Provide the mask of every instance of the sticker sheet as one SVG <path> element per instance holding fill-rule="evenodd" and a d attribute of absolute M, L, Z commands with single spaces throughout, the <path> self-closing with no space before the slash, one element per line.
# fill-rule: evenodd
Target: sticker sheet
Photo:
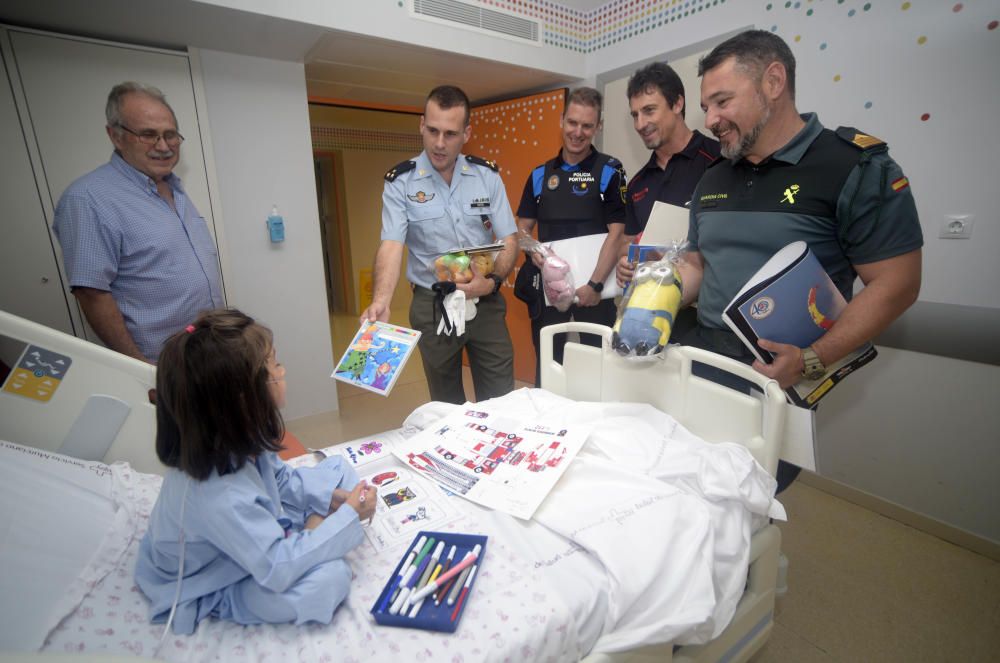
<path fill-rule="evenodd" d="M 547 425 L 544 421 L 524 422 L 467 403 L 463 409 L 394 448 L 393 452 L 413 469 L 436 482 L 448 491 L 490 508 L 502 511 L 523 519 L 529 519 L 561 476 L 569 463 L 583 445 L 589 432 L 589 426 L 570 427 Z"/>

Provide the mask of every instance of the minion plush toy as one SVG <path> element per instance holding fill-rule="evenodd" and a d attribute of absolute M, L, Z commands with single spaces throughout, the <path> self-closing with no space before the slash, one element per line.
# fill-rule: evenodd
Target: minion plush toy
<path fill-rule="evenodd" d="M 657 262 L 640 263 L 637 268 L 622 311 L 613 328 L 612 348 L 623 356 L 647 356 L 661 353 L 668 342 L 673 324 L 681 303 L 681 283 L 680 276 L 671 260 L 662 260 Z"/>

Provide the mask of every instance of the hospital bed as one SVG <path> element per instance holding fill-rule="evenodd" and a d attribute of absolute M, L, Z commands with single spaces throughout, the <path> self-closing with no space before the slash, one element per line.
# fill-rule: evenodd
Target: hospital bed
<path fill-rule="evenodd" d="M 491 534 L 492 551 L 460 629 L 454 636 L 377 627 L 366 613 L 399 556 L 397 551 L 374 555 L 364 544 L 349 558 L 356 575 L 353 592 L 330 625 L 240 627 L 211 620 L 189 638 L 167 637 L 167 645 L 157 644 L 162 626 L 148 625 L 144 601 L 132 582 L 135 549 L 156 494 L 163 469 L 153 451 L 155 418 L 149 392 L 155 384 L 154 368 L 83 341 L 0 311 L 0 361 L 10 370 L 0 390 L 0 523 L 5 533 L 0 558 L 5 570 L 0 593 L 0 650 L 137 656 L 179 660 L 264 658 L 295 650 L 299 660 L 339 659 L 337 652 L 379 657 L 437 659 L 437 654 L 464 655 L 466 661 L 511 658 L 583 659 L 591 663 L 618 661 L 746 661 L 768 638 L 772 625 L 780 536 L 764 510 L 738 517 L 746 529 L 741 565 L 734 565 L 739 586 L 724 624 L 717 624 L 708 643 L 686 644 L 691 634 L 677 627 L 678 638 L 648 637 L 658 616 L 629 615 L 629 606 L 619 606 L 618 621 L 611 619 L 613 598 L 627 593 L 612 567 L 584 542 L 567 547 L 557 531 L 565 515 L 555 512 L 572 484 L 574 468 L 617 467 L 633 458 L 578 457 L 532 522 L 525 522 L 469 504 L 455 496 L 463 517 L 448 526 L 463 531 L 476 526 Z M 671 347 L 662 360 L 626 363 L 606 350 L 611 330 L 579 322 L 542 330 L 541 390 L 522 390 L 511 395 L 511 406 L 542 402 L 544 408 L 566 407 L 570 417 L 608 405 L 609 416 L 634 411 L 658 423 L 665 414 L 709 444 L 698 443 L 707 458 L 742 461 L 726 442 L 743 444 L 762 469 L 773 475 L 785 432 L 786 403 L 782 390 L 747 367 L 698 349 Z M 691 374 L 693 361 L 720 367 L 760 386 L 759 395 L 740 394 Z M 562 365 L 552 361 L 552 334 L 566 332 L 596 333 L 605 338 L 605 349 L 567 342 Z M 403 428 L 412 432 L 452 406 L 432 403 L 419 409 Z M 671 487 L 656 505 L 676 499 L 690 505 L 693 496 Z M 671 567 L 657 574 L 676 579 L 690 571 Z M 605 453 L 620 444 L 605 430 Z M 711 618 L 692 631 L 713 631 Z M 521 594 L 525 586 L 537 588 L 527 601 Z"/>

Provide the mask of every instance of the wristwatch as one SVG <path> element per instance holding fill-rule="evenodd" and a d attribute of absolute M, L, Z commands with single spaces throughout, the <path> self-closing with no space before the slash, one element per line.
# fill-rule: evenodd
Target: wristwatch
<path fill-rule="evenodd" d="M 503 281 L 500 277 L 495 274 L 491 273 L 487 274 L 487 278 L 494 280 L 495 285 L 491 294 L 495 294 L 498 293 L 502 285 Z"/>
<path fill-rule="evenodd" d="M 816 380 L 822 377 L 826 372 L 826 367 L 811 346 L 801 350 L 802 357 L 804 366 L 802 372 L 802 376 L 808 380 Z"/>
<path fill-rule="evenodd" d="M 603 283 L 596 282 L 592 280 L 588 280 L 587 285 L 591 287 L 596 293 L 601 293 L 603 289 Z"/>

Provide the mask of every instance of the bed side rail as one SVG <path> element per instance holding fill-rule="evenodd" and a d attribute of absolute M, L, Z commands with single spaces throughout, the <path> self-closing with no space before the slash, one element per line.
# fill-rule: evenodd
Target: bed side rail
<path fill-rule="evenodd" d="M 589 323 L 570 322 L 542 328 L 540 335 L 540 384 L 545 389 L 576 400 L 604 402 L 642 402 L 651 404 L 672 416 L 697 435 L 710 442 L 730 441 L 744 444 L 767 471 L 773 474 L 784 443 L 789 406 L 784 393 L 775 382 L 742 363 L 698 348 L 670 346 L 662 356 L 646 361 L 627 361 L 610 350 L 611 328 Z M 758 397 L 744 394 L 692 374 L 692 362 L 699 362 L 721 369 L 755 384 L 762 391 Z M 591 332 L 603 338 L 601 349 L 574 343 L 566 343 L 563 364 L 556 363 L 552 356 L 552 338 L 556 333 Z"/>

